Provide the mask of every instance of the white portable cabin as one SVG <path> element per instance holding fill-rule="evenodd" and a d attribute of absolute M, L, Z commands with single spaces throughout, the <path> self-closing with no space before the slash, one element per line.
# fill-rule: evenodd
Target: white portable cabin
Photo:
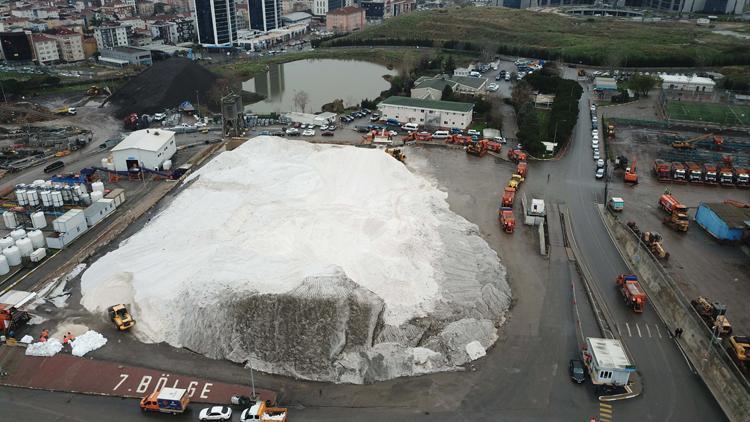
<path fill-rule="evenodd" d="M 89 227 L 92 227 L 115 211 L 115 199 L 100 199 L 92 203 L 93 204 L 84 210 L 84 214 L 86 222 Z"/>
<path fill-rule="evenodd" d="M 620 340 L 613 339 L 591 338 L 586 339 L 588 348 L 584 353 L 584 359 L 590 375 L 593 384 L 604 385 L 624 386 L 628 383 L 630 373 L 635 372 L 636 368 L 631 363 L 626 353 Z"/>
<path fill-rule="evenodd" d="M 79 209 L 71 209 L 64 214 L 53 221 L 53 227 L 55 232 L 47 234 L 45 238 L 48 247 L 54 249 L 61 249 L 68 244 L 87 231 L 88 228 L 83 210 Z"/>

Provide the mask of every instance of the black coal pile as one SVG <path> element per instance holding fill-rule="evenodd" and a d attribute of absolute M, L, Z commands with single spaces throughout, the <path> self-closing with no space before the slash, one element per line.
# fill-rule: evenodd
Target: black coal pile
<path fill-rule="evenodd" d="M 174 57 L 166 60 L 155 62 L 152 66 L 129 80 L 126 84 L 116 91 L 110 100 L 118 109 L 117 114 L 119 118 L 134 112 L 141 114 L 150 114 L 161 112 L 167 108 L 176 108 L 184 101 L 188 101 L 196 107 L 196 90 L 198 98 L 202 104 L 209 97 L 209 93 L 219 77 L 199 64 L 189 59 L 180 57 Z"/>

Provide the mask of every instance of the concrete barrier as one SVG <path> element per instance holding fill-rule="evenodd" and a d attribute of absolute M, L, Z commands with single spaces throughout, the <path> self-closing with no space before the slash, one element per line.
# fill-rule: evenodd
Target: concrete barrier
<path fill-rule="evenodd" d="M 679 343 L 685 354 L 713 395 L 729 419 L 733 421 L 750 421 L 750 385 L 733 362 L 724 349 L 691 306 L 689 301 L 660 263 L 642 244 L 638 237 L 624 224 L 600 205 L 600 214 L 615 244 L 631 270 L 637 275 L 651 302 L 662 320 L 673 329 L 680 326 L 684 331 Z"/>

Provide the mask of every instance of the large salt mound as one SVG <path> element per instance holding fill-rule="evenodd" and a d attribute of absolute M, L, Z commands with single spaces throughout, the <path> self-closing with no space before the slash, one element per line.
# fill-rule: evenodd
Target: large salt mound
<path fill-rule="evenodd" d="M 141 340 L 187 347 L 212 357 L 244 362 L 251 358 L 255 368 L 310 379 L 361 383 L 407 375 L 453 369 L 471 360 L 465 345 L 477 341 L 486 349 L 497 339 L 496 330 L 510 304 L 510 290 L 497 255 L 477 233 L 477 227 L 449 210 L 445 194 L 380 150 L 312 144 L 269 137 L 257 137 L 231 152 L 222 153 L 197 172 L 170 205 L 144 228 L 92 265 L 82 278 L 82 304 L 91 311 L 103 311 L 114 303 L 128 303 L 137 322 L 135 332 Z"/>

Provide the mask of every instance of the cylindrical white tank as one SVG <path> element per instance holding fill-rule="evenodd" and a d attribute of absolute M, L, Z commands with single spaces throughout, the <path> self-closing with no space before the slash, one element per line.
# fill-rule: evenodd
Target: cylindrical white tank
<path fill-rule="evenodd" d="M 19 248 L 16 246 L 11 246 L 11 247 L 4 249 L 2 253 L 5 257 L 9 265 L 12 266 L 21 265 L 21 254 Z"/>
<path fill-rule="evenodd" d="M 39 262 L 46 257 L 46 249 L 44 248 L 38 248 L 33 251 L 29 256 L 31 262 Z"/>
<path fill-rule="evenodd" d="M 39 212 L 32 213 L 31 216 L 32 226 L 37 229 L 41 229 L 46 227 L 47 226 L 47 222 L 45 216 L 43 212 L 39 211 Z"/>
<path fill-rule="evenodd" d="M 8 236 L 0 239 L 0 250 L 3 250 L 15 244 L 15 240 L 12 238 Z"/>
<path fill-rule="evenodd" d="M 27 190 L 27 199 L 28 205 L 34 207 L 38 205 L 39 205 L 39 199 L 38 192 L 35 190 Z"/>
<path fill-rule="evenodd" d="M 81 194 L 89 192 L 85 184 L 78 184 L 80 185 L 76 185 L 79 187 L 80 191 Z"/>
<path fill-rule="evenodd" d="M 10 271 L 10 267 L 6 258 L 4 255 L 0 255 L 0 275 L 4 275 L 9 273 Z"/>
<path fill-rule="evenodd" d="M 42 204 L 45 207 L 51 207 L 52 205 L 51 193 L 49 190 L 45 190 L 40 192 L 40 196 Z"/>
<path fill-rule="evenodd" d="M 22 256 L 28 256 L 34 251 L 34 247 L 31 240 L 28 238 L 24 238 L 17 241 L 15 246 L 19 249 Z"/>
<path fill-rule="evenodd" d="M 97 201 L 103 198 L 103 193 L 100 191 L 92 191 L 91 194 L 90 193 L 92 203 Z"/>
<path fill-rule="evenodd" d="M 6 227 L 6 228 L 10 229 L 14 229 L 18 226 L 16 217 L 15 213 L 9 211 L 5 211 L 3 214 L 3 220 Z"/>
<path fill-rule="evenodd" d="M 28 239 L 30 239 L 34 248 L 35 249 L 40 248 L 46 246 L 45 238 L 43 233 L 39 230 L 34 230 L 28 233 Z"/>
<path fill-rule="evenodd" d="M 167 160 L 162 164 L 163 170 L 167 171 L 171 169 L 172 165 L 172 161 L 171 160 Z"/>
<path fill-rule="evenodd" d="M 52 202 L 52 206 L 55 207 L 62 207 L 64 203 L 62 193 L 59 191 L 52 191 L 51 194 Z"/>
<path fill-rule="evenodd" d="M 94 181 L 91 185 L 92 187 L 92 191 L 95 191 L 104 192 L 104 186 L 103 182 L 99 181 L 95 182 Z"/>
<path fill-rule="evenodd" d="M 11 231 L 10 236 L 17 242 L 18 240 L 26 237 L 26 231 L 23 229 L 19 229 Z"/>
<path fill-rule="evenodd" d="M 69 187 L 65 186 L 60 191 L 62 195 L 63 202 L 67 203 L 71 202 L 72 199 L 71 190 Z"/>
<path fill-rule="evenodd" d="M 27 205 L 28 203 L 26 190 L 16 190 L 15 193 L 17 199 L 18 205 L 23 206 Z"/>
<path fill-rule="evenodd" d="M 84 193 L 80 195 L 81 202 L 82 204 L 89 205 L 91 204 L 91 198 L 89 194 L 88 193 Z"/>

